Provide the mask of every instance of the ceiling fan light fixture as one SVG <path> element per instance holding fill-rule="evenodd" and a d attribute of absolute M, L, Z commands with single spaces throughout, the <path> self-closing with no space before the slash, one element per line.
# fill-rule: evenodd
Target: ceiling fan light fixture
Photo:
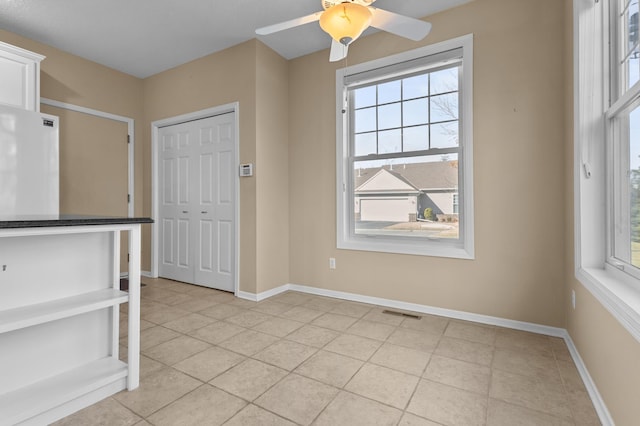
<path fill-rule="evenodd" d="M 335 40 L 344 45 L 347 45 L 358 38 L 370 25 L 372 18 L 372 14 L 369 8 L 356 3 L 345 2 L 340 4 L 335 5 L 324 11 L 319 20 L 320 27 L 331 36 Z"/>

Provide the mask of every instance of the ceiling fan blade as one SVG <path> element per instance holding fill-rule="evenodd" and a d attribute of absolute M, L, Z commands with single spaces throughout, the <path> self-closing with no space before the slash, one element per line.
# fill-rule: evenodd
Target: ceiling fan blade
<path fill-rule="evenodd" d="M 319 20 L 323 12 L 316 12 L 316 13 L 302 17 L 279 23 L 256 29 L 256 34 L 261 35 L 267 35 L 284 30 Z"/>
<path fill-rule="evenodd" d="M 424 21 L 369 6 L 373 14 L 371 26 L 399 36 L 416 41 L 421 40 L 428 35 L 431 29 L 431 24 Z"/>
<path fill-rule="evenodd" d="M 332 42 L 330 52 L 330 62 L 335 62 L 345 58 L 348 52 L 348 45 L 344 45 L 332 39 Z"/>

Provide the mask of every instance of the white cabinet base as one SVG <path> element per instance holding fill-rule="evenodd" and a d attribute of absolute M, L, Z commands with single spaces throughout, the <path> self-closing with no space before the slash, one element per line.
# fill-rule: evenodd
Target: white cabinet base
<path fill-rule="evenodd" d="M 125 389 L 133 390 L 139 385 L 140 223 L 127 224 L 6 229 L 0 230 L 0 426 L 22 424 L 42 425 L 50 423 Z M 129 292 L 120 291 L 120 231 L 129 231 Z M 128 364 L 119 360 L 119 340 L 120 306 L 128 302 Z"/>
<path fill-rule="evenodd" d="M 104 358 L 73 370 L 36 383 L 0 397 L 0 412 L 3 416 L 3 421 L 10 425 L 37 425 L 48 424 L 109 396 L 126 388 L 126 378 L 128 374 L 128 368 L 126 364 L 113 358 Z"/>

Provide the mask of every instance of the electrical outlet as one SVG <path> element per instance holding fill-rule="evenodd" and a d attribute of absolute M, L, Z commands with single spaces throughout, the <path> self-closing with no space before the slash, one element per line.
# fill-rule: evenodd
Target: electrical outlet
<path fill-rule="evenodd" d="M 575 290 L 572 290 L 571 297 L 572 308 L 575 310 L 576 306 L 576 295 Z"/>
<path fill-rule="evenodd" d="M 332 269 L 336 269 L 336 259 L 334 258 L 329 258 L 329 268 Z"/>

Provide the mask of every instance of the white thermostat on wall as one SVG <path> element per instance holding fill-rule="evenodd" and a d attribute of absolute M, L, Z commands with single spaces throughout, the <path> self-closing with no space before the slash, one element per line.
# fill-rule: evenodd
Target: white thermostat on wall
<path fill-rule="evenodd" d="M 249 163 L 247 164 L 241 164 L 239 168 L 240 170 L 240 177 L 248 177 L 253 176 L 253 164 Z"/>

